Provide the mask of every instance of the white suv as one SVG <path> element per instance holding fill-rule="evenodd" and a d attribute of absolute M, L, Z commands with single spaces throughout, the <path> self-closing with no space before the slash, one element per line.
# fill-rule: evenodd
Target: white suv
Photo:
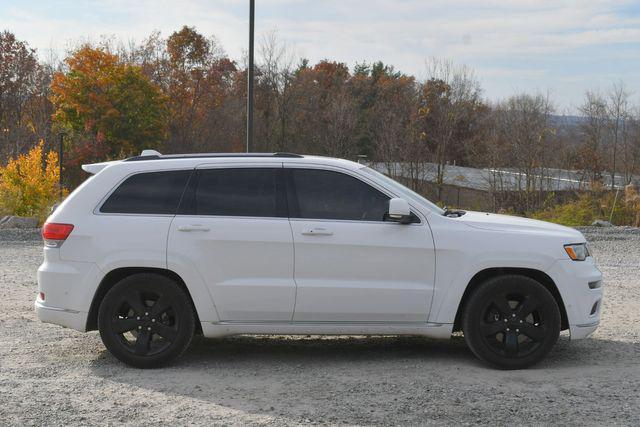
<path fill-rule="evenodd" d="M 572 339 L 585 338 L 598 327 L 602 294 L 602 277 L 587 249 L 584 236 L 576 230 L 539 221 L 493 214 L 444 210 L 391 179 L 367 167 L 341 159 L 285 154 L 225 154 L 163 155 L 147 150 L 137 158 L 82 166 L 92 175 L 54 211 L 43 228 L 44 260 L 38 271 L 38 294 L 35 304 L 39 319 L 82 331 L 98 330 L 106 347 L 119 359 L 136 367 L 153 367 L 168 363 L 186 350 L 194 333 L 215 337 L 240 334 L 302 334 L 419 335 L 432 338 L 449 338 L 455 330 L 462 330 L 469 348 L 481 359 L 499 368 L 523 368 L 540 360 L 551 350 L 562 329 L 569 329 Z"/>

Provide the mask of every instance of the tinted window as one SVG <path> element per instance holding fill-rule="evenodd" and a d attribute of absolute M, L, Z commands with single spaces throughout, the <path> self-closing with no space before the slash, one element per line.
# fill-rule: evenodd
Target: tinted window
<path fill-rule="evenodd" d="M 351 220 L 368 221 L 384 221 L 384 216 L 388 211 L 388 204 L 389 198 L 384 194 L 358 179 L 342 173 L 324 170 L 302 169 L 291 169 L 294 190 L 297 197 L 293 202 L 297 202 L 297 206 L 292 206 L 292 210 L 298 218 Z"/>
<path fill-rule="evenodd" d="M 167 171 L 136 174 L 128 178 L 113 192 L 102 206 L 100 211 L 106 213 L 158 214 L 175 214 L 180 200 L 191 171 Z"/>
<path fill-rule="evenodd" d="M 286 217 L 283 192 L 279 190 L 277 169 L 271 168 L 240 168 L 236 169 L 217 169 L 199 170 L 193 190 L 186 207 L 181 212 L 198 215 L 243 216 L 262 217 Z"/>

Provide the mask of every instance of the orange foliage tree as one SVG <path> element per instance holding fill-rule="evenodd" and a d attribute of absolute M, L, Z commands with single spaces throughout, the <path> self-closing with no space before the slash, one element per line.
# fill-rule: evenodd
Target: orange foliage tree
<path fill-rule="evenodd" d="M 81 152 L 85 156 L 93 154 L 94 159 L 81 159 L 81 161 L 97 160 L 101 157 L 120 157 L 138 153 L 141 149 L 156 147 L 165 135 L 167 119 L 167 98 L 161 92 L 159 88 L 146 77 L 138 66 L 125 63 L 116 56 L 102 49 L 83 46 L 65 60 L 68 70 L 54 75 L 51 87 L 51 99 L 55 107 L 54 122 L 71 136 L 72 148 L 71 158 L 74 158 L 73 150 Z"/>
<path fill-rule="evenodd" d="M 41 222 L 47 217 L 50 207 L 56 202 L 59 195 L 59 175 L 58 156 L 55 151 L 49 151 L 43 160 L 43 140 L 38 145 L 32 148 L 27 154 L 21 155 L 14 159 L 10 159 L 5 167 L 0 167 L 0 212 L 11 215 L 24 216 L 34 216 L 39 218 Z"/>

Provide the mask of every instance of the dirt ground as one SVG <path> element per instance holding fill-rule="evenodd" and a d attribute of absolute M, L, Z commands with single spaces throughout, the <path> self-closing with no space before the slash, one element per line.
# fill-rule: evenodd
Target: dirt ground
<path fill-rule="evenodd" d="M 32 307 L 36 288 L 35 272 L 42 259 L 41 244 L 34 233 L 0 232 L 0 425 L 140 425 L 144 424 L 187 425 L 299 425 L 303 424 L 378 425 L 437 424 L 452 425 L 485 424 L 639 425 L 640 419 L 640 232 L 636 228 L 583 229 L 592 244 L 593 252 L 605 276 L 606 287 L 601 328 L 589 339 L 571 342 L 564 336 L 546 360 L 532 369 L 520 371 L 498 371 L 486 367 L 471 354 L 460 337 L 446 343 L 418 338 L 377 337 L 243 337 L 223 339 L 196 339 L 189 352 L 174 366 L 158 370 L 137 370 L 121 364 L 104 349 L 97 332 L 81 333 L 38 322 Z"/>

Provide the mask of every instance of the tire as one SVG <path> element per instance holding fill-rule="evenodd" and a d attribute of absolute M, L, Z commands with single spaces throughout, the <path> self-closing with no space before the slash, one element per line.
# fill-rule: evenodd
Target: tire
<path fill-rule="evenodd" d="M 487 280 L 475 289 L 466 304 L 463 315 L 463 331 L 467 345 L 478 358 L 491 365 L 500 369 L 521 369 L 534 365 L 547 355 L 557 341 L 560 333 L 561 317 L 559 308 L 553 295 L 541 284 L 535 280 L 525 276 L 515 275 L 504 275 Z"/>
<path fill-rule="evenodd" d="M 100 304 L 98 315 L 98 327 L 101 338 L 106 348 L 119 360 L 129 365 L 139 368 L 153 368 L 165 365 L 182 355 L 191 342 L 195 329 L 195 320 L 194 309 L 188 295 L 176 282 L 169 278 L 155 273 L 140 273 L 122 279 L 109 290 Z"/>

